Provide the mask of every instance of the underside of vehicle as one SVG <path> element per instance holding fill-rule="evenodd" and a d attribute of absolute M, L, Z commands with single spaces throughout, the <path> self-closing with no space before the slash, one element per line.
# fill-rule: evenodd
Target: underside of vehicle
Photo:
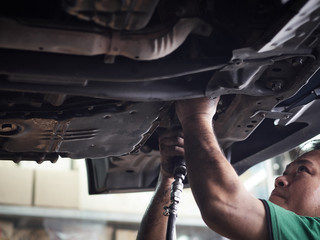
<path fill-rule="evenodd" d="M 319 51 L 320 21 L 320 1 L 284 0 L 246 0 L 242 1 L 192 0 L 62 0 L 58 1 L 22 0 L 13 0 L 2 3 L 0 22 L 0 107 L 0 159 L 18 162 L 22 160 L 33 160 L 39 163 L 48 160 L 54 163 L 59 158 L 86 159 L 90 194 L 147 190 L 155 187 L 159 171 L 158 129 L 175 127 L 174 100 L 221 96 L 217 113 L 214 120 L 217 138 L 228 159 L 240 174 L 253 165 L 290 149 L 320 133 L 319 119 L 320 67 Z"/>

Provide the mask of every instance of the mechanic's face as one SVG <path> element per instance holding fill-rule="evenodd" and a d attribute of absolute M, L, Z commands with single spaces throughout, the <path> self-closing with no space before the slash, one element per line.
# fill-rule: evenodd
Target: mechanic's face
<path fill-rule="evenodd" d="M 320 150 L 314 150 L 303 155 L 288 165 L 282 176 L 278 177 L 275 181 L 275 188 L 271 194 L 269 200 L 274 203 L 288 210 L 290 210 L 300 215 L 309 216 L 320 216 Z"/>

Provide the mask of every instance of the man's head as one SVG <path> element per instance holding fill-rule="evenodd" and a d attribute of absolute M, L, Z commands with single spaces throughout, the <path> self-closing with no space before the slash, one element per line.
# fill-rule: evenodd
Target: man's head
<path fill-rule="evenodd" d="M 269 200 L 274 203 L 297 214 L 307 216 L 320 216 L 320 150 L 312 150 L 306 153 L 305 153 L 289 164 L 283 174 L 275 180 L 275 188 L 271 194 Z"/>

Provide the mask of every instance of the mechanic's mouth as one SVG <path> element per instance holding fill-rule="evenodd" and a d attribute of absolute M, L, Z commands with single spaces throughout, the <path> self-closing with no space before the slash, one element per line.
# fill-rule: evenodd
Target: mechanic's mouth
<path fill-rule="evenodd" d="M 274 190 L 273 190 L 270 196 L 270 198 L 274 197 L 278 197 L 284 199 L 286 198 L 282 195 L 284 194 L 280 194 L 276 189 Z"/>

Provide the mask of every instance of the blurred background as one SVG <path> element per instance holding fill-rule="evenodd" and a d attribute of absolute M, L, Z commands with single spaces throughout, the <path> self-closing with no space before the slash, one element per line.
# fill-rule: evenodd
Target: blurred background
<path fill-rule="evenodd" d="M 87 174 L 84 160 L 73 160 L 63 158 L 54 164 L 47 162 L 40 164 L 33 162 L 21 162 L 17 165 L 11 161 L 0 161 L 0 240 L 8 239 L 13 240 L 76 240 L 88 239 L 99 240 L 132 240 L 136 239 L 138 228 L 145 210 L 154 192 L 96 195 L 88 195 Z M 240 176 L 243 183 L 250 192 L 258 198 L 267 199 L 274 186 L 274 179 L 283 172 L 286 165 L 296 158 L 301 146 L 295 149 L 255 165 Z M 190 190 L 186 188 L 183 192 L 178 212 L 177 227 L 177 240 L 206 240 L 225 239 L 207 228 L 201 217 Z"/>

